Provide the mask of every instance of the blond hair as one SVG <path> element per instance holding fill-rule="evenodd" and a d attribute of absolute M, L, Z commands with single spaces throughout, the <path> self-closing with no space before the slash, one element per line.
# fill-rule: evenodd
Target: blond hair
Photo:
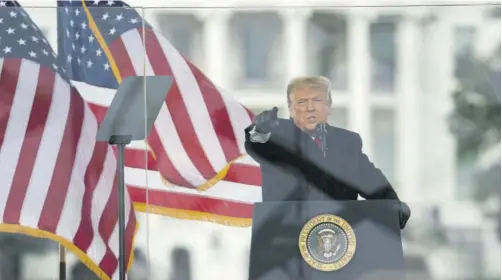
<path fill-rule="evenodd" d="M 331 83 L 327 77 L 321 76 L 302 76 L 298 77 L 292 79 L 289 83 L 287 87 L 287 96 L 288 106 L 292 105 L 291 104 L 290 94 L 296 89 L 302 88 L 306 88 L 319 89 L 327 92 L 330 106 L 332 102 L 331 93 Z"/>

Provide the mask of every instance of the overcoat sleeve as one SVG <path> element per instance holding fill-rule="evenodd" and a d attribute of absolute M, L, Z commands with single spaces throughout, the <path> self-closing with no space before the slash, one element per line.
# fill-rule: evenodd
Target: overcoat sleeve
<path fill-rule="evenodd" d="M 352 140 L 354 146 L 353 147 L 355 154 L 355 159 L 356 172 L 355 180 L 358 187 L 359 194 L 366 199 L 392 199 L 399 200 L 398 196 L 388 180 L 380 169 L 377 168 L 370 160 L 366 154 L 362 151 L 362 138 L 356 133 Z"/>

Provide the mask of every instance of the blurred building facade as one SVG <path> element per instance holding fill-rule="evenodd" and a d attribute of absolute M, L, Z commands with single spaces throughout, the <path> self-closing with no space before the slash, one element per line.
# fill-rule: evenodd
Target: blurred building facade
<path fill-rule="evenodd" d="M 246 9 L 237 7 L 252 5 L 249 1 L 232 0 L 225 2 L 236 9 L 215 9 L 153 8 L 144 10 L 147 20 L 170 40 L 177 49 L 202 70 L 213 81 L 256 113 L 277 106 L 282 117 L 288 117 L 286 101 L 286 87 L 288 80 L 297 75 L 324 75 L 332 81 L 333 110 L 330 123 L 359 133 L 362 137 L 365 151 L 393 183 L 402 199 L 410 203 L 413 211 L 412 220 L 403 234 L 408 263 L 418 279 L 480 279 L 500 276 L 500 240 L 494 236 L 494 224 L 484 216 L 483 210 L 471 195 L 472 185 L 458 166 L 455 139 L 449 130 L 447 120 L 453 106 L 451 94 L 456 86 L 455 69 L 458 57 L 469 51 L 480 57 L 489 57 L 500 44 L 500 14 L 492 15 L 497 6 L 472 6 L 356 8 L 290 8 Z M 157 216 L 139 214 L 142 227 L 136 243 L 150 258 L 151 279 L 188 280 L 211 279 L 246 279 L 250 231 L 197 222 L 176 220 Z M 57 253 L 51 253 L 42 259 L 38 256 L 27 256 L 24 261 L 25 279 L 53 279 L 57 270 Z M 36 9 L 28 10 L 56 47 L 56 25 L 48 10 L 43 15 Z M 54 272 L 44 276 L 40 271 L 54 265 Z M 190 6 L 190 1 L 184 1 L 183 6 Z"/>

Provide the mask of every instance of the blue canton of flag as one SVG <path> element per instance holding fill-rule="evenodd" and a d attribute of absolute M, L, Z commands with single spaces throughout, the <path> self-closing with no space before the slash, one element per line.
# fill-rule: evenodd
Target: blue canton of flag
<path fill-rule="evenodd" d="M 112 88 L 118 88 L 118 82 L 113 72 L 112 66 L 106 53 L 108 46 L 113 43 L 115 39 L 128 30 L 143 27 L 142 17 L 132 8 L 122 1 L 83 1 L 58 1 L 58 50 L 59 58 L 64 65 L 71 80 L 79 81 L 99 87 Z M 150 28 L 149 24 L 145 23 L 145 28 Z"/>
<path fill-rule="evenodd" d="M 0 1 L 0 58 L 18 58 L 31 60 L 43 66 L 49 67 L 60 74 L 63 78 L 68 79 L 64 72 L 67 71 L 58 65 L 56 59 L 56 55 L 41 30 L 31 19 L 23 8 L 15 1 Z"/>

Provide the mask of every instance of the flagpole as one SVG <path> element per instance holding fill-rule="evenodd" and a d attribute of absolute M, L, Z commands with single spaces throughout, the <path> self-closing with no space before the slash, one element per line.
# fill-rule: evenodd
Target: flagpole
<path fill-rule="evenodd" d="M 59 244 L 59 280 L 66 280 L 66 253 L 65 248 L 63 245 Z"/>

